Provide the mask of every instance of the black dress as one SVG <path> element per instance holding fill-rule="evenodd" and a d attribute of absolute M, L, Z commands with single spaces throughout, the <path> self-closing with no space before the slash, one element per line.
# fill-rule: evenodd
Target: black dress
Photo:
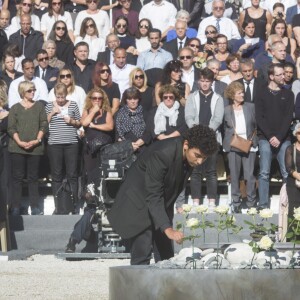
<path fill-rule="evenodd" d="M 66 65 L 70 65 L 72 64 L 74 60 L 74 56 L 73 51 L 74 46 L 72 42 L 67 42 L 59 40 L 57 40 L 55 41 L 56 45 L 56 56 L 59 60 L 63 61 Z"/>
<path fill-rule="evenodd" d="M 245 16 L 244 20 L 249 22 L 251 20 L 254 22 L 255 26 L 255 32 L 254 37 L 258 37 L 265 41 L 266 41 L 266 31 L 267 19 L 266 15 L 267 11 L 265 9 L 261 17 L 255 19 L 251 17 L 248 13 L 248 9 L 246 9 L 245 12 Z"/>
<path fill-rule="evenodd" d="M 148 86 L 144 92 L 141 92 L 141 100 L 140 104 L 143 108 L 143 113 L 145 120 L 146 120 L 149 113 L 152 110 L 153 106 L 156 106 L 156 102 L 154 100 L 154 88 Z"/>
<path fill-rule="evenodd" d="M 112 81 L 112 85 L 110 87 L 106 85 L 107 86 L 100 86 L 100 88 L 104 90 L 106 93 L 108 97 L 110 104 L 111 108 L 113 104 L 113 99 L 116 98 L 120 99 L 121 94 L 120 93 L 119 85 L 117 83 L 113 82 Z"/>

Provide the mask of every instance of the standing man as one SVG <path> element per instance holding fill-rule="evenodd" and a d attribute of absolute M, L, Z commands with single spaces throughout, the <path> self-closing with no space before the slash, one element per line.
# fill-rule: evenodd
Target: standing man
<path fill-rule="evenodd" d="M 195 126 L 186 133 L 187 136 L 167 139 L 154 143 L 147 148 L 129 170 L 126 175 L 126 178 L 118 193 L 114 204 L 108 216 L 111 225 L 122 238 L 129 240 L 132 265 L 149 264 L 153 249 L 155 260 L 158 261 L 171 258 L 174 254 L 172 240 L 181 243 L 183 238 L 183 233 L 172 228 L 172 222 L 174 211 L 174 202 L 186 183 L 192 168 L 203 163 L 207 157 L 213 154 L 217 149 L 217 144 L 214 131 L 205 126 Z"/>
<path fill-rule="evenodd" d="M 284 82 L 284 69 L 282 64 L 271 64 L 268 69 L 268 73 L 269 83 L 267 88 L 259 90 L 255 104 L 255 109 L 258 131 L 259 142 L 260 160 L 259 162 L 260 168 L 258 179 L 259 187 L 259 206 L 262 208 L 267 208 L 269 204 L 269 179 L 272 156 L 275 154 L 279 164 L 284 183 L 288 175 L 285 166 L 285 152 L 287 147 L 291 144 L 289 134 L 290 125 L 293 118 L 294 104 L 294 95 L 290 90 L 282 89 Z"/>
<path fill-rule="evenodd" d="M 121 96 L 121 98 L 123 93 L 128 87 L 129 89 L 129 75 L 131 71 L 135 68 L 135 66 L 130 64 L 127 64 L 127 54 L 125 49 L 121 48 L 116 48 L 114 52 L 114 63 L 110 65 L 110 68 L 112 72 L 112 80 L 118 84 L 120 90 Z"/>

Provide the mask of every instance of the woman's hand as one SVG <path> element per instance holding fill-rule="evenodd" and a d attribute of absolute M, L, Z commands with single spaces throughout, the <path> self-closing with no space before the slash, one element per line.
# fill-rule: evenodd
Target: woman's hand
<path fill-rule="evenodd" d="M 2 120 L 6 117 L 8 116 L 9 112 L 7 111 L 1 111 L 0 114 L 0 120 Z"/>
<path fill-rule="evenodd" d="M 59 114 L 61 112 L 60 108 L 56 105 L 54 105 L 52 111 L 52 115 Z"/>
<path fill-rule="evenodd" d="M 64 120 L 67 124 L 71 124 L 71 117 L 69 115 L 65 115 L 64 117 L 63 115 Z"/>
<path fill-rule="evenodd" d="M 27 142 L 19 141 L 18 144 L 18 146 L 25 149 L 29 149 L 30 148 L 30 144 Z"/>
<path fill-rule="evenodd" d="M 100 109 L 99 105 L 98 104 L 94 104 L 90 111 L 94 114 L 98 112 Z"/>
<path fill-rule="evenodd" d="M 96 126 L 92 121 L 89 125 L 89 128 L 96 128 Z"/>
<path fill-rule="evenodd" d="M 134 150 L 135 151 L 139 149 L 139 145 L 135 142 L 134 143 L 133 141 L 132 146 Z"/>

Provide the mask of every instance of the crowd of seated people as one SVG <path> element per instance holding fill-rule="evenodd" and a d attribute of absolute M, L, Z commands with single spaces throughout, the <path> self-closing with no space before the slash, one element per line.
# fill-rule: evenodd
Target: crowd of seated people
<path fill-rule="evenodd" d="M 186 129 L 198 124 L 206 125 L 215 130 L 220 147 L 219 151 L 193 172 L 191 179 L 191 195 L 195 206 L 202 203 L 201 181 L 205 177 L 210 208 L 215 207 L 218 196 L 217 165 L 218 154 L 222 156 L 232 185 L 230 201 L 234 212 L 240 213 L 243 199 L 248 207 L 269 208 L 269 186 L 272 158 L 278 159 L 281 180 L 289 186 L 300 176 L 300 147 L 298 142 L 291 146 L 298 136 L 297 123 L 300 117 L 300 5 L 297 0 L 265 1 L 256 0 L 235 2 L 223 0 L 202 1 L 138 0 L 101 1 L 97 0 L 68 1 L 58 0 L 1 0 L 0 5 L 0 146 L 3 150 L 4 170 L 0 176 L 2 190 L 12 215 L 29 214 L 22 198 L 22 184 L 27 182 L 32 216 L 44 213 L 39 203 L 38 176 L 46 168 L 51 181 L 55 205 L 54 214 L 78 213 L 81 203 L 78 181 L 85 177 L 86 184 L 101 161 L 101 146 L 129 139 L 137 156 L 150 144 L 163 139 L 181 136 Z M 234 134 L 253 141 L 248 153 L 230 145 Z M 66 206 L 58 192 L 66 180 L 73 193 L 73 206 Z M 246 181 L 246 191 L 240 192 L 240 180 Z M 295 198 L 298 190 L 288 188 L 290 195 Z M 300 204 L 300 200 L 293 199 L 293 206 Z M 179 198 L 178 213 L 183 200 Z"/>

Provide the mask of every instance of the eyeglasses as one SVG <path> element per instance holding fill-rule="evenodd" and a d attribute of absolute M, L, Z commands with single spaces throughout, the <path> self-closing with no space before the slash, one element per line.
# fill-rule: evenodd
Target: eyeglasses
<path fill-rule="evenodd" d="M 193 57 L 189 55 L 186 56 L 182 56 L 178 57 L 181 59 L 179 60 L 184 60 L 185 59 L 189 60 Z"/>
<path fill-rule="evenodd" d="M 181 73 L 183 71 L 180 69 L 174 69 L 176 70 L 171 70 L 176 73 Z"/>
<path fill-rule="evenodd" d="M 142 28 L 149 29 L 149 25 L 144 24 L 140 24 L 139 27 L 140 28 Z"/>
<path fill-rule="evenodd" d="M 213 10 L 224 10 L 224 7 L 214 7 Z"/>
<path fill-rule="evenodd" d="M 61 2 L 52 2 L 52 6 L 60 6 L 61 4 Z"/>
<path fill-rule="evenodd" d="M 32 7 L 32 4 L 30 3 L 22 3 L 22 6 L 26 7 L 24 6 Z"/>
<path fill-rule="evenodd" d="M 120 28 L 125 28 L 128 26 L 126 24 L 122 25 L 124 24 L 118 24 L 115 26 L 119 29 Z"/>
<path fill-rule="evenodd" d="M 57 26 L 59 27 L 54 28 L 59 31 L 60 30 L 61 30 L 65 31 L 66 29 L 66 27 L 61 27 Z"/>
<path fill-rule="evenodd" d="M 60 77 L 60 79 L 69 78 L 70 79 L 71 78 L 71 74 L 61 74 Z"/>
<path fill-rule="evenodd" d="M 205 31 L 206 36 L 208 34 L 216 34 L 218 32 L 214 31 Z"/>
<path fill-rule="evenodd" d="M 173 100 L 176 98 L 172 95 L 164 95 L 163 98 L 163 100 L 167 100 L 168 99 Z"/>
<path fill-rule="evenodd" d="M 37 91 L 36 90 L 36 89 L 30 89 L 25 92 L 30 93 Z"/>
<path fill-rule="evenodd" d="M 110 74 L 112 72 L 108 69 L 103 69 L 99 71 L 99 74 L 103 74 L 106 73 Z"/>
<path fill-rule="evenodd" d="M 190 44 L 189 46 L 194 48 L 198 48 L 199 50 L 200 46 L 195 44 Z"/>
<path fill-rule="evenodd" d="M 96 26 L 93 24 L 89 24 L 84 27 L 86 28 L 94 28 Z"/>
<path fill-rule="evenodd" d="M 140 75 L 135 75 L 134 78 L 135 80 L 140 79 L 144 79 L 145 76 L 142 74 Z"/>
<path fill-rule="evenodd" d="M 103 100 L 103 97 L 99 97 L 93 96 L 94 97 L 90 97 L 92 101 L 95 101 L 99 100 L 99 101 Z"/>
<path fill-rule="evenodd" d="M 90 3 L 95 3 L 96 5 L 97 1 L 98 0 L 88 0 L 85 2 Z"/>
<path fill-rule="evenodd" d="M 42 57 L 44 58 L 40 58 L 39 57 L 38 62 L 47 61 L 49 60 L 49 57 Z"/>

